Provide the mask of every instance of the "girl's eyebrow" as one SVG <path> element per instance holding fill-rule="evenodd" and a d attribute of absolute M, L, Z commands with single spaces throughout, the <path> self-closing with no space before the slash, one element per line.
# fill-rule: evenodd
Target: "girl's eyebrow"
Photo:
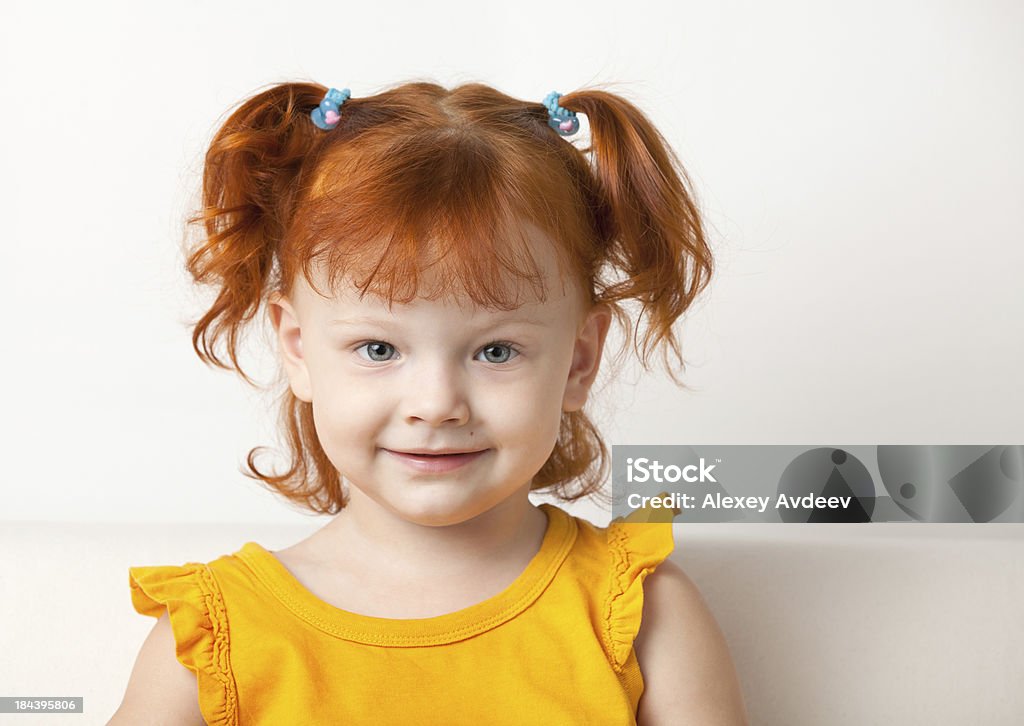
<path fill-rule="evenodd" d="M 334 326 L 342 326 L 366 324 L 379 325 L 385 327 L 389 327 L 395 324 L 394 318 L 377 318 L 365 316 L 361 316 L 330 320 L 328 324 Z M 498 325 L 513 324 L 522 324 L 540 327 L 546 326 L 545 322 L 534 318 L 521 316 L 493 320 L 483 323 L 481 327 L 493 327 Z"/>
<path fill-rule="evenodd" d="M 367 317 L 350 317 L 346 318 L 336 319 L 328 321 L 328 324 L 338 326 L 364 324 L 372 324 L 389 325 L 389 319 L 378 319 Z"/>

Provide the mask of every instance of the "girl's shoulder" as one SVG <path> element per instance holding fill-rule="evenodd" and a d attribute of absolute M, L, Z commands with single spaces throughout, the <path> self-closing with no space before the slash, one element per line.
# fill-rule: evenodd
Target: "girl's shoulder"
<path fill-rule="evenodd" d="M 252 565 L 266 551 L 257 542 L 246 542 L 240 549 L 205 562 L 191 561 L 180 564 L 143 565 L 128 567 L 131 603 L 137 613 L 159 619 L 165 616 L 173 636 L 176 660 L 196 676 L 200 708 L 206 723 L 226 724 L 237 723 L 237 690 L 231 656 L 232 642 L 253 638 L 272 624 L 276 625 L 273 614 L 266 606 L 273 599 Z"/>
<path fill-rule="evenodd" d="M 599 642 L 607 660 L 603 667 L 613 671 L 634 713 L 644 690 L 644 677 L 634 644 L 639 635 L 645 614 L 645 589 L 650 575 L 673 563 L 665 562 L 674 549 L 672 510 L 641 509 L 601 527 L 581 518 L 563 515 L 575 524 L 576 534 L 565 573 L 557 578 L 552 601 L 564 619 L 585 619 L 595 639 Z M 574 631 L 576 641 L 582 642 L 581 622 L 574 620 L 570 623 L 561 623 L 560 631 Z M 600 667 L 589 660 L 593 668 Z"/>
<path fill-rule="evenodd" d="M 178 564 L 141 565 L 128 568 L 133 607 L 141 614 L 159 616 L 170 600 L 181 600 L 189 602 L 200 600 L 216 604 L 222 599 L 225 583 L 234 587 L 254 584 L 249 562 L 263 550 L 262 545 L 249 541 L 233 553 L 225 554 L 206 562 L 190 561 Z"/>
<path fill-rule="evenodd" d="M 585 519 L 564 512 L 560 515 L 573 520 L 577 533 L 574 553 L 577 559 L 590 559 L 592 567 L 607 570 L 611 566 L 614 591 L 620 596 L 642 583 L 644 578 L 670 556 L 675 547 L 672 520 L 673 510 L 662 510 L 646 507 L 633 511 L 630 515 L 614 519 L 602 528 Z"/>
<path fill-rule="evenodd" d="M 634 661 L 633 646 L 640 630 L 644 608 L 644 581 L 667 560 L 675 546 L 672 521 L 673 511 L 642 508 L 625 517 L 614 519 L 605 527 L 599 528 L 585 521 L 580 524 L 580 538 L 602 553 L 600 565 L 605 569 L 603 581 L 608 592 L 603 592 L 606 630 L 605 634 L 612 666 L 617 671 L 628 670 Z"/>
<path fill-rule="evenodd" d="M 236 719 L 237 695 L 229 659 L 228 620 L 222 588 L 213 571 L 212 563 L 188 562 L 181 565 L 134 566 L 129 568 L 129 582 L 132 604 L 136 612 L 159 619 L 166 615 L 174 641 L 175 657 L 180 664 L 196 675 L 200 709 L 207 723 L 234 723 Z"/>
<path fill-rule="evenodd" d="M 221 631 L 219 624 L 226 621 L 227 604 L 237 607 L 247 602 L 265 602 L 269 589 L 260 574 L 260 562 L 273 556 L 256 542 L 248 541 L 235 551 L 205 562 L 191 561 L 179 564 L 133 566 L 128 568 L 132 606 L 139 613 L 157 618 L 166 611 L 174 622 L 176 611 L 182 621 L 188 618 L 189 624 L 203 626 L 211 637 L 216 637 Z"/>

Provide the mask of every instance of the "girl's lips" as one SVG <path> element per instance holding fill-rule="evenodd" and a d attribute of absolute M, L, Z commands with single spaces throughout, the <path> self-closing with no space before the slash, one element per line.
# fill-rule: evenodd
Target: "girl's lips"
<path fill-rule="evenodd" d="M 440 455 L 436 456 L 404 453 L 383 449 L 389 454 L 413 469 L 425 473 L 445 473 L 469 464 L 487 453 L 489 449 L 469 453 Z"/>

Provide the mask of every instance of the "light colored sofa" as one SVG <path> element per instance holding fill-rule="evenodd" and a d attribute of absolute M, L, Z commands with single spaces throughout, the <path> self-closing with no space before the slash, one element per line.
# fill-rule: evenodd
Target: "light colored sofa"
<path fill-rule="evenodd" d="M 767 726 L 968 726 L 1018 726 L 1024 723 L 1024 525 L 876 524 L 855 525 L 713 524 L 675 525 L 676 552 L 672 556 L 698 584 L 726 634 L 739 673 L 752 723 Z M 215 524 L 164 525 L 0 523 L 0 696 L 84 696 L 83 715 L 0 715 L 0 724 L 103 724 L 118 706 L 139 646 L 155 621 L 135 613 L 130 604 L 127 567 L 211 560 L 253 539 L 271 550 L 293 543 L 321 525 Z"/>

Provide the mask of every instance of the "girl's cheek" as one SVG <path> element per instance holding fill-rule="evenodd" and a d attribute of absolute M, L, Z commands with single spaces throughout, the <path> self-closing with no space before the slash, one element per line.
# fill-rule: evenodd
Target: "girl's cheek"
<path fill-rule="evenodd" d="M 495 417 L 510 428 L 532 426 L 536 421 L 541 412 L 537 407 L 545 401 L 544 392 L 532 391 L 527 392 L 521 389 L 517 390 L 511 388 L 493 391 L 486 395 L 486 402 L 484 406 L 493 419 Z"/>

